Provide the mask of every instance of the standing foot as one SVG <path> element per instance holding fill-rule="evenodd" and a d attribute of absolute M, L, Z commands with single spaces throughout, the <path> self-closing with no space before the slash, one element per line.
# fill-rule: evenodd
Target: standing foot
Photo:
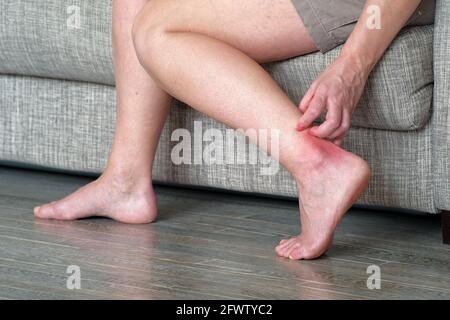
<path fill-rule="evenodd" d="M 153 222 L 157 217 L 156 198 L 150 179 L 145 179 L 141 181 L 136 180 L 128 176 L 123 176 L 105 173 L 97 180 L 81 188 L 75 192 L 61 200 L 53 202 L 34 208 L 34 212 L 35 216 L 42 219 L 73 220 L 96 216 L 110 218 L 120 222 L 134 224 L 140 224 Z"/>

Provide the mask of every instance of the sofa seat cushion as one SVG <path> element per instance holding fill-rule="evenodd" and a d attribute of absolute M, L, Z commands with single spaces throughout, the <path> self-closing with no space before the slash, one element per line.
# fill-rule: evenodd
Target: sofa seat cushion
<path fill-rule="evenodd" d="M 111 0 L 90 0 L 44 0 L 40 1 L 18 0 L 1 0 L 0 5 L 0 74 L 11 74 L 83 81 L 101 84 L 114 85 L 114 77 L 111 47 Z M 404 131 L 420 129 L 426 124 L 430 116 L 433 85 L 432 54 L 433 26 L 405 28 L 373 72 L 367 84 L 366 90 L 352 119 L 352 126 L 360 127 Z M 297 104 L 317 75 L 338 56 L 340 47 L 325 54 L 316 53 L 264 66 L 291 98 Z"/>

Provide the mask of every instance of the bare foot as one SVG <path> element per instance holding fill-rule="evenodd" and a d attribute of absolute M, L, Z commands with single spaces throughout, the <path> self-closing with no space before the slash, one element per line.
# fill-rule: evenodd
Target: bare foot
<path fill-rule="evenodd" d="M 41 206 L 34 209 L 34 213 L 36 217 L 44 219 L 73 220 L 95 216 L 107 217 L 124 223 L 139 224 L 153 222 L 156 218 L 157 213 L 156 204 L 156 197 L 152 188 L 151 181 L 147 180 L 138 183 L 129 178 L 120 178 L 117 176 L 105 174 L 95 181 L 81 188 L 64 199 Z"/>
<path fill-rule="evenodd" d="M 336 227 L 346 212 L 366 189 L 370 178 L 370 169 L 367 163 L 361 158 L 338 147 L 331 143 L 305 133 L 304 138 L 308 154 L 303 157 L 309 161 L 304 164 L 307 170 L 294 174 L 299 190 L 300 218 L 302 231 L 300 235 L 287 240 L 282 240 L 275 250 L 278 255 L 295 260 L 304 259 L 313 259 L 322 255 L 331 245 Z"/>

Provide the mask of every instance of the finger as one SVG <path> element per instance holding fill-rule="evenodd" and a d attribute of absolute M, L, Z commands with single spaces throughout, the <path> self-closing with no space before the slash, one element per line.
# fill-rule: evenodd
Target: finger
<path fill-rule="evenodd" d="M 328 109 L 325 121 L 319 126 L 311 128 L 310 132 L 314 135 L 320 138 L 328 138 L 340 127 L 342 118 L 342 111 L 341 107 L 336 104 L 337 103 L 328 102 Z"/>
<path fill-rule="evenodd" d="M 333 143 L 338 146 L 341 146 L 343 142 L 344 137 L 342 136 L 337 138 L 336 138 Z"/>
<path fill-rule="evenodd" d="M 314 89 L 312 85 L 302 99 L 300 103 L 299 108 L 302 113 L 305 113 L 314 95 L 315 90 Z"/>
<path fill-rule="evenodd" d="M 306 111 L 301 117 L 299 121 L 297 126 L 297 130 L 301 131 L 309 127 L 313 122 L 315 120 L 318 118 L 325 107 L 325 99 L 323 96 L 319 95 L 314 95 Z"/>
<path fill-rule="evenodd" d="M 350 113 L 346 110 L 344 110 L 342 114 L 342 118 L 340 126 L 331 136 L 330 134 L 330 139 L 336 139 L 339 137 L 344 137 L 347 133 L 351 125 L 351 118 Z"/>

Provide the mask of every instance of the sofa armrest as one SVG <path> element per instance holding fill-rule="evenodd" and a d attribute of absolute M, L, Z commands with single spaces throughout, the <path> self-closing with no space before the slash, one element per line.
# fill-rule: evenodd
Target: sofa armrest
<path fill-rule="evenodd" d="M 434 171 L 435 181 L 436 207 L 442 210 L 450 210 L 450 108 L 450 0 L 437 0 L 436 15 L 434 33 L 434 97 L 432 138 Z"/>

